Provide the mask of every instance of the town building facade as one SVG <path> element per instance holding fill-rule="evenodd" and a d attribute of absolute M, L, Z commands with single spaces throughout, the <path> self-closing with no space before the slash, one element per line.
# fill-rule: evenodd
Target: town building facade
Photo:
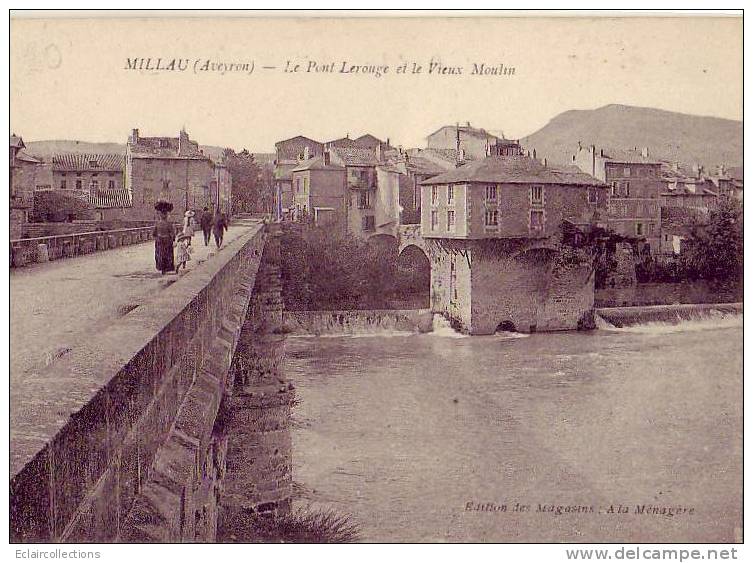
<path fill-rule="evenodd" d="M 489 153 L 489 147 L 496 144 L 504 139 L 488 132 L 484 129 L 472 127 L 469 121 L 464 126 L 456 125 L 448 125 L 440 127 L 439 129 L 427 136 L 427 148 L 434 149 L 454 149 L 474 159 L 484 159 Z"/>
<path fill-rule="evenodd" d="M 598 149 L 593 145 L 587 147 L 579 146 L 576 153 L 572 158 L 573 163 L 584 172 L 593 176 L 609 186 L 609 199 L 607 213 L 609 228 L 619 235 L 638 240 L 643 241 L 642 250 L 657 254 L 660 250 L 661 235 L 660 231 L 661 221 L 660 196 L 665 190 L 665 184 L 661 172 L 662 163 L 658 160 L 650 157 L 648 149 L 637 150 Z"/>
<path fill-rule="evenodd" d="M 168 201 L 173 204 L 174 214 L 181 214 L 190 209 L 196 210 L 206 206 L 214 206 L 216 202 L 216 183 L 215 166 L 211 159 L 202 152 L 196 142 L 191 140 L 183 129 L 177 137 L 141 137 L 138 129 L 134 129 L 127 142 L 125 165 L 125 186 L 132 203 L 129 215 L 131 219 L 152 219 L 155 214 L 154 205 L 159 200 Z"/>
<path fill-rule="evenodd" d="M 465 165 L 422 182 L 421 233 L 428 247 L 431 264 L 431 310 L 445 315 L 471 334 L 489 334 L 500 328 L 522 331 L 574 329 L 585 323 L 593 305 L 594 288 L 593 269 L 591 262 L 560 264 L 557 260 L 564 222 L 585 230 L 601 221 L 607 206 L 607 189 L 604 183 L 572 167 L 554 168 L 526 156 L 493 156 Z"/>

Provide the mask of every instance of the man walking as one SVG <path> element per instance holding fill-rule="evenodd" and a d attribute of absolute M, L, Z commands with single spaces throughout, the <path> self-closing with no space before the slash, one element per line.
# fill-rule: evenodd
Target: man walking
<path fill-rule="evenodd" d="M 222 244 L 225 230 L 228 228 L 226 220 L 224 214 L 221 214 L 218 209 L 214 216 L 212 228 L 217 248 L 219 250 Z"/>
<path fill-rule="evenodd" d="M 200 218 L 200 225 L 203 232 L 204 238 L 205 246 L 208 246 L 212 229 L 212 213 L 204 206 L 202 214 Z"/>

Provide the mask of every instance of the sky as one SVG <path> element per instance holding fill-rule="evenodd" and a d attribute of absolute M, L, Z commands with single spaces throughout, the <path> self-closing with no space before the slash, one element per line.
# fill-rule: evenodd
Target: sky
<path fill-rule="evenodd" d="M 425 137 L 442 125 L 468 122 L 514 139 L 530 135 L 562 111 L 594 108 L 615 103 L 741 120 L 743 103 L 742 18 L 732 17 L 433 17 L 369 18 L 294 17 L 195 17 L 61 18 L 11 19 L 11 130 L 26 140 L 61 139 L 124 143 L 133 127 L 145 136 L 176 135 L 183 126 L 198 143 L 272 153 L 276 141 L 302 134 L 322 141 L 369 132 L 398 146 L 425 146 Z M 134 60 L 161 58 L 163 67 L 174 59 L 186 60 L 185 71 L 128 69 Z M 207 63 L 253 65 L 253 72 L 200 70 Z M 472 75 L 473 64 L 515 69 L 512 75 Z M 389 67 L 379 78 L 372 72 L 341 72 L 343 66 Z M 423 68 L 414 74 L 413 62 Z M 461 74 L 449 73 L 460 66 Z"/>

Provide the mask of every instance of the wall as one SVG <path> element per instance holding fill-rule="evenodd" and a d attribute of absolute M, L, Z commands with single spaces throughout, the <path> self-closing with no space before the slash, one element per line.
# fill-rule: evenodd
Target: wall
<path fill-rule="evenodd" d="M 594 292 L 594 275 L 590 266 L 565 266 L 556 263 L 556 252 L 546 249 L 534 249 L 517 255 L 510 254 L 497 257 L 486 253 L 472 253 L 472 310 L 470 328 L 471 334 L 492 334 L 499 324 L 505 321 L 512 322 L 518 332 L 570 330 L 586 327 L 593 306 Z"/>
<path fill-rule="evenodd" d="M 152 239 L 153 226 L 105 231 L 98 231 L 83 233 L 11 240 L 11 267 L 21 267 L 35 263 L 77 256 L 133 244 L 138 244 Z M 40 244 L 46 247 L 47 260 L 44 259 L 44 251 L 40 251 Z"/>
<path fill-rule="evenodd" d="M 113 182 L 113 188 L 116 189 L 122 188 L 124 183 L 123 179 L 124 175 L 122 171 L 112 171 L 102 170 L 98 172 L 85 171 L 79 172 L 67 170 L 65 171 L 53 170 L 52 175 L 52 187 L 58 189 L 76 189 L 88 192 L 91 186 L 93 181 L 98 182 L 98 189 L 109 189 L 110 182 Z M 76 187 L 79 180 L 81 183 L 81 187 Z M 65 188 L 61 185 L 65 181 Z"/>
<path fill-rule="evenodd" d="M 430 300 L 432 312 L 442 314 L 458 326 L 469 328 L 471 324 L 471 266 L 465 256 L 458 253 L 448 252 L 432 245 L 429 254 L 431 265 L 431 278 Z M 456 274 L 454 288 L 451 278 L 452 264 L 454 264 Z"/>
<path fill-rule="evenodd" d="M 742 287 L 738 286 L 713 283 L 703 280 L 698 280 L 693 282 L 673 283 L 655 283 L 639 284 L 627 287 L 598 289 L 595 295 L 595 302 L 597 307 L 616 307 L 675 304 L 722 303 L 742 301 L 743 297 Z"/>
<path fill-rule="evenodd" d="M 284 326 L 294 334 L 369 334 L 384 331 L 430 332 L 432 328 L 432 312 L 427 309 L 409 310 L 354 310 L 332 311 L 286 311 L 284 315 Z"/>
<path fill-rule="evenodd" d="M 183 213 L 186 208 L 186 195 L 188 191 L 188 209 L 201 209 L 212 204 L 211 183 L 216 179 L 211 159 L 167 158 L 133 158 L 129 156 L 126 160 L 126 187 L 132 191 L 133 206 L 128 213 L 130 219 L 154 219 L 154 205 L 158 199 L 166 199 L 174 204 L 174 213 Z M 163 194 L 163 179 L 169 179 L 169 186 L 167 192 Z"/>
<path fill-rule="evenodd" d="M 664 186 L 659 174 L 660 165 L 635 163 L 605 162 L 605 180 L 610 186 L 614 185 L 608 208 L 608 223 L 611 229 L 619 234 L 632 237 L 639 236 L 645 237 L 653 252 L 660 252 L 660 234 L 661 212 L 659 196 Z M 643 234 L 638 236 L 637 225 L 642 224 Z M 625 194 L 626 186 L 629 182 L 629 195 Z M 625 174 L 626 169 L 630 170 L 629 174 Z"/>
<path fill-rule="evenodd" d="M 457 183 L 454 187 L 454 205 L 447 205 L 447 185 L 437 185 L 437 205 L 431 205 L 431 186 L 423 186 L 422 191 L 422 233 L 429 237 L 481 239 L 485 238 L 535 237 L 540 238 L 558 234 L 563 220 L 567 219 L 578 223 L 589 222 L 597 210 L 604 211 L 607 205 L 607 188 L 550 184 L 497 184 L 497 202 L 486 200 L 486 183 L 473 183 L 466 185 Z M 530 210 L 544 210 L 544 230 L 534 231 L 530 229 Z M 486 209 L 498 209 L 498 227 L 486 227 L 485 222 Z M 543 204 L 532 204 L 530 190 L 532 185 L 541 185 L 543 189 Z M 448 233 L 446 227 L 446 213 L 448 209 L 455 209 L 456 228 Z M 439 224 L 437 230 L 431 231 L 431 209 L 438 212 Z M 593 204 L 588 201 L 589 192 L 597 198 Z"/>
<path fill-rule="evenodd" d="M 10 537 L 12 542 L 213 541 L 224 456 L 216 435 L 216 416 L 253 288 L 255 274 L 267 236 L 258 225 L 234 241 L 227 250 L 162 291 L 155 299 L 142 305 L 114 323 L 83 341 L 49 368 L 18 383 L 11 393 L 10 447 L 11 451 Z"/>

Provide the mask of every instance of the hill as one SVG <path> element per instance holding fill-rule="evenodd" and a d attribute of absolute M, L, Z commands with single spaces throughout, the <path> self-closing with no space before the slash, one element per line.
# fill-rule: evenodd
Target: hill
<path fill-rule="evenodd" d="M 49 160 L 53 154 L 68 153 L 74 153 L 78 154 L 87 153 L 105 153 L 126 155 L 126 143 L 92 142 L 73 140 L 41 140 L 39 141 L 25 141 L 27 152 L 45 160 Z M 208 156 L 217 162 L 220 158 L 225 147 L 200 145 L 200 149 Z M 274 154 L 259 153 L 254 156 L 262 164 L 274 159 Z"/>
<path fill-rule="evenodd" d="M 554 117 L 544 128 L 520 140 L 525 149 L 536 150 L 538 157 L 546 157 L 555 163 L 564 164 L 570 163 L 579 141 L 584 145 L 594 144 L 598 147 L 620 148 L 648 147 L 652 155 L 658 158 L 689 164 L 699 163 L 709 168 L 719 164 L 734 166 L 743 165 L 743 123 L 739 121 L 679 113 L 655 109 L 613 104 L 593 110 L 571 110 Z"/>

